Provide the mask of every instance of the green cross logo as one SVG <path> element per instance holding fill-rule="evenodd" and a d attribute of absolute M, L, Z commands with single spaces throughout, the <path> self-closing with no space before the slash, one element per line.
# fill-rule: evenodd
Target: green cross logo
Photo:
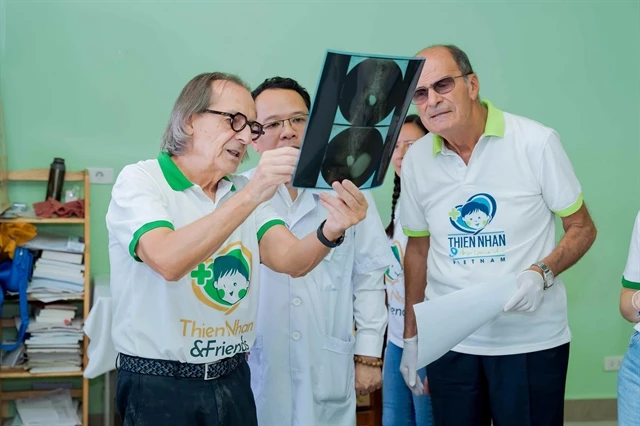
<path fill-rule="evenodd" d="M 454 221 L 456 221 L 460 215 L 460 212 L 455 208 L 453 208 L 449 213 L 449 217 Z"/>
<path fill-rule="evenodd" d="M 209 279 L 213 277 L 213 272 L 210 267 L 209 269 L 204 263 L 200 263 L 197 268 L 197 269 L 192 271 L 190 275 L 192 278 L 196 279 L 197 284 L 201 286 L 206 284 Z"/>

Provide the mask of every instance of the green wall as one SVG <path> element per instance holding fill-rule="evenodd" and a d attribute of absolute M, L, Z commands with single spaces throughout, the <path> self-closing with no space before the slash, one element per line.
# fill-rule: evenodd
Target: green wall
<path fill-rule="evenodd" d="M 409 55 L 432 43 L 455 43 L 467 51 L 482 83 L 481 95 L 503 110 L 529 117 L 557 129 L 583 186 L 585 198 L 600 232 L 594 247 L 578 265 L 563 275 L 568 291 L 573 339 L 567 398 L 615 398 L 616 374 L 603 372 L 603 357 L 623 354 L 632 329 L 618 315 L 617 300 L 633 219 L 640 206 L 639 95 L 639 2 L 422 2 L 418 3 L 330 2 L 192 2 L 23 1 L 0 0 L 0 90 L 4 107 L 10 169 L 47 167 L 55 155 L 66 158 L 68 170 L 89 167 L 113 167 L 117 174 L 125 164 L 155 156 L 172 104 L 185 83 L 199 72 L 218 70 L 238 73 L 254 87 L 266 77 L 280 74 L 298 79 L 313 93 L 325 48 Z M 92 185 L 92 273 L 108 274 L 107 241 L 103 218 L 109 201 L 110 185 Z M 389 216 L 391 179 L 374 193 L 384 221 Z M 92 413 L 102 410 L 98 386 L 93 384 Z M 14 187 L 11 193 L 13 201 L 23 200 L 30 193 Z M 256 154 L 243 169 L 256 163 Z"/>

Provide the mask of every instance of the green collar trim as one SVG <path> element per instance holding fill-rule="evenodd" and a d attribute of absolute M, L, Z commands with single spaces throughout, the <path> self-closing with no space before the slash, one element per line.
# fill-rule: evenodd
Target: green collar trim
<path fill-rule="evenodd" d="M 170 187 L 175 191 L 183 191 L 193 186 L 193 184 L 184 174 L 173 161 L 168 152 L 161 152 L 158 156 L 158 162 L 163 175 Z"/>
<path fill-rule="evenodd" d="M 172 189 L 176 191 L 183 191 L 193 186 L 193 183 L 185 176 L 172 159 L 169 153 L 165 152 L 161 152 L 158 157 L 158 161 L 163 174 L 167 182 Z"/>
<path fill-rule="evenodd" d="M 158 157 L 158 161 L 163 174 L 167 182 L 172 189 L 176 191 L 183 191 L 195 185 L 185 176 L 172 159 L 169 153 L 165 152 L 161 152 Z M 231 183 L 230 191 L 236 191 L 236 187 L 228 176 L 224 176 L 222 179 Z"/>
<path fill-rule="evenodd" d="M 235 186 L 231 180 L 228 176 L 224 176 L 223 179 L 231 183 L 231 186 L 230 191 L 231 191 L 235 192 L 236 190 Z"/>
<path fill-rule="evenodd" d="M 482 136 L 492 136 L 504 138 L 505 126 L 504 114 L 501 110 L 493 106 L 491 102 L 487 100 L 484 100 L 480 103 L 488 109 L 487 120 L 486 120 L 484 132 Z M 434 134 L 433 138 L 432 151 L 434 157 L 442 151 L 443 143 L 442 137 Z"/>

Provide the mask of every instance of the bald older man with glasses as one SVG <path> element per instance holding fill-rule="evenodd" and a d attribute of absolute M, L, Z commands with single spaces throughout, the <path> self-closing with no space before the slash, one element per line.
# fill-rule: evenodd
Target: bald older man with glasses
<path fill-rule="evenodd" d="M 566 291 L 559 275 L 580 260 L 595 240 L 596 229 L 584 203 L 582 190 L 556 131 L 534 121 L 502 111 L 479 97 L 480 84 L 466 54 L 455 45 L 429 47 L 417 55 L 427 58 L 413 98 L 423 123 L 430 133 L 412 145 L 402 165 L 401 225 L 408 238 L 405 260 L 406 301 L 403 357 L 400 369 L 409 387 L 417 394 L 423 393 L 422 378 L 416 377 L 418 338 L 414 304 L 512 273 L 517 273 L 517 291 L 504 307 L 504 314 L 479 330 L 427 367 L 435 425 L 488 426 L 492 423 L 503 426 L 561 426 L 563 422 L 563 404 L 571 334 L 568 326 Z M 556 246 L 555 215 L 561 218 L 565 234 Z"/>

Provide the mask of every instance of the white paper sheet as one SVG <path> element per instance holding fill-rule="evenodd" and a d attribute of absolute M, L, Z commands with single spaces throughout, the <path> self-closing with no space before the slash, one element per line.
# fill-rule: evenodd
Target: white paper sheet
<path fill-rule="evenodd" d="M 422 368 L 438 359 L 483 326 L 501 315 L 505 304 L 517 290 L 516 274 L 509 274 L 494 280 L 485 282 L 430 300 L 414 305 L 418 332 L 418 351 L 417 368 Z"/>
<path fill-rule="evenodd" d="M 108 285 L 95 285 L 94 290 L 94 302 L 88 317 L 85 321 L 84 332 L 90 339 L 87 351 L 88 363 L 83 374 L 85 378 L 92 379 L 115 369 L 117 354 L 111 335 L 112 315 L 112 300 L 110 294 L 110 289 Z"/>

